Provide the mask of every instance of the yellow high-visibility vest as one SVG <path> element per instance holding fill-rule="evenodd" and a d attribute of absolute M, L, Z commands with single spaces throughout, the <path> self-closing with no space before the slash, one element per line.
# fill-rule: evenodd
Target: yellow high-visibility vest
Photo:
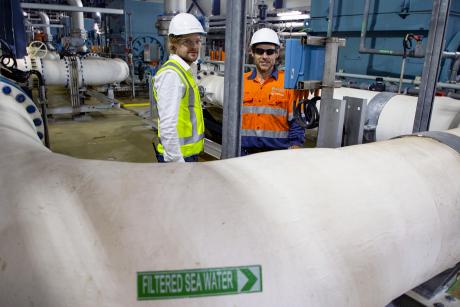
<path fill-rule="evenodd" d="M 178 114 L 177 129 L 180 145 L 181 152 L 184 157 L 186 157 L 198 154 L 204 150 L 204 123 L 203 114 L 198 87 L 191 73 L 183 68 L 178 61 L 170 59 L 162 65 L 162 66 L 157 72 L 157 74 L 167 69 L 175 71 L 180 77 L 185 87 L 185 93 L 180 102 Z M 157 150 L 160 154 L 164 154 L 164 148 L 160 142 L 157 146 Z M 158 100 L 156 90 L 153 85 L 153 94 L 157 102 Z M 160 140 L 161 130 L 160 132 L 159 118 L 158 120 L 158 136 Z"/>

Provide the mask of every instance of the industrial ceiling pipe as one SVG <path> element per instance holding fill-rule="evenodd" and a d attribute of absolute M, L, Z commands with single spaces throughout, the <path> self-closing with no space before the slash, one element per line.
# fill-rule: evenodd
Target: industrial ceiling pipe
<path fill-rule="evenodd" d="M 176 164 L 141 164 L 76 159 L 52 153 L 38 141 L 34 125 L 23 106 L 15 98 L 19 88 L 15 88 L 12 95 L 0 90 L 0 169 L 0 306 L 20 306 L 174 306 L 332 306 L 355 307 L 384 306 L 395 298 L 460 261 L 460 155 L 456 150 L 434 139 L 416 136 L 337 149 L 310 149 L 270 152 L 240 158 L 204 163 Z M 137 300 L 138 290 L 145 291 L 145 284 L 137 284 L 137 272 L 243 266 L 256 264 L 262 269 L 260 292 L 246 294 L 144 301 Z M 444 134 L 458 141 L 460 128 Z M 0 87 L 11 86 L 3 82 Z"/>
<path fill-rule="evenodd" d="M 71 34 L 73 37 L 80 38 L 84 41 L 87 37 L 86 31 L 84 27 L 84 16 L 83 12 L 72 12 L 71 15 Z M 67 0 L 67 4 L 79 7 L 83 7 L 82 1 L 80 0 Z M 84 52 L 88 51 L 87 50 L 87 46 L 83 44 L 84 45 L 79 46 L 79 51 Z"/>
<path fill-rule="evenodd" d="M 99 12 L 103 14 L 113 14 L 120 15 L 124 14 L 124 10 L 120 9 L 105 8 L 99 7 L 84 7 L 64 5 L 51 4 L 39 3 L 25 3 L 23 2 L 19 4 L 23 8 L 42 10 L 58 11 L 73 12 L 85 12 L 90 13 Z"/>
<path fill-rule="evenodd" d="M 44 25 L 42 28 L 43 32 L 46 34 L 46 45 L 48 49 L 52 51 L 55 50 L 54 46 L 52 45 L 53 37 L 51 33 L 50 22 L 49 16 L 44 12 L 42 11 L 38 12 L 38 13 L 42 23 Z"/>
<path fill-rule="evenodd" d="M 186 0 L 165 0 L 164 3 L 164 13 L 168 15 L 172 15 L 183 12 L 186 12 Z"/>

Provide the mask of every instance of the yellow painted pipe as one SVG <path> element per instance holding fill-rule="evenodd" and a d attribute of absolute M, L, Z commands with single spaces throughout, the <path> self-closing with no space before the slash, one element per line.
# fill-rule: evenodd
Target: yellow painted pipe
<path fill-rule="evenodd" d="M 150 106 L 150 103 L 146 102 L 147 103 L 123 103 L 122 102 L 121 107 L 127 107 L 125 108 L 134 107 L 143 107 Z"/>

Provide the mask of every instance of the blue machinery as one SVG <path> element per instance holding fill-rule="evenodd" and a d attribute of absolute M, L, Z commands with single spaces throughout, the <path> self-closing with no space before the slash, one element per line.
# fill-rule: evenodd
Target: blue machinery
<path fill-rule="evenodd" d="M 399 77 L 399 85 L 398 92 L 401 92 L 403 82 L 407 82 L 407 77 L 413 80 L 421 77 L 418 102 L 413 128 L 414 132 L 425 131 L 429 129 L 434 97 L 438 81 L 443 79 L 452 83 L 446 85 L 452 89 L 460 89 L 456 82 L 460 65 L 460 29 L 457 11 L 460 7 L 458 2 L 451 7 L 451 0 L 437 0 L 432 2 L 396 1 L 363 0 L 358 6 L 356 2 L 330 0 L 329 3 L 322 1 L 311 1 L 311 31 L 300 40 L 288 40 L 286 46 L 286 76 L 285 87 L 297 89 L 322 89 L 322 103 L 317 147 L 340 147 L 342 139 L 343 122 L 345 115 L 345 102 L 333 99 L 334 87 L 340 86 L 335 82 L 336 68 L 340 77 L 343 71 L 350 77 L 357 79 L 369 76 L 367 79 L 387 77 Z M 339 53 L 338 46 L 344 47 L 344 36 L 348 46 Z M 322 38 L 310 35 L 324 34 L 328 35 Z M 318 43 L 310 43 L 314 38 L 322 41 Z M 377 90 L 385 91 L 384 83 Z M 326 63 L 322 68 L 320 62 Z M 362 107 L 366 102 L 360 102 Z"/>
<path fill-rule="evenodd" d="M 426 47 L 434 1 L 388 0 L 337 0 L 334 4 L 332 26 L 333 36 L 347 38 L 347 48 L 342 48 L 339 53 L 337 71 L 354 74 L 392 77 L 399 78 L 402 58 L 401 53 L 403 49 L 402 42 L 405 35 L 411 33 L 423 36 L 422 49 Z M 450 10 L 445 36 L 445 46 L 444 51 L 451 52 L 458 52 L 460 47 L 460 1 L 451 1 Z M 311 0 L 311 19 L 310 26 L 312 35 L 323 35 L 327 32 L 328 26 L 329 2 L 321 0 Z M 411 79 L 422 76 L 423 58 L 410 56 L 407 60 L 405 68 L 404 78 Z M 447 82 L 451 79 L 453 65 L 455 61 L 454 57 L 442 59 L 439 81 Z M 366 29 L 361 29 L 366 16 L 365 7 L 368 3 L 368 19 Z M 364 48 L 360 48 L 362 30 L 365 30 Z M 380 52 L 366 52 L 366 50 L 379 50 Z"/>
<path fill-rule="evenodd" d="M 298 39 L 288 39 L 286 42 L 286 62 L 285 88 L 289 88 L 293 89 L 298 87 L 298 81 L 311 80 L 322 80 L 325 60 L 325 48 L 322 46 L 314 46 L 303 44 L 303 41 Z"/>

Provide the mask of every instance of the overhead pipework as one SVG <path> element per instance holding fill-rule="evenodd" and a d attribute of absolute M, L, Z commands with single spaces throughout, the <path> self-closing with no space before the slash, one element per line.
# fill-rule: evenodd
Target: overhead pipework
<path fill-rule="evenodd" d="M 46 45 L 48 49 L 48 50 L 52 51 L 55 50 L 54 46 L 52 45 L 53 37 L 51 33 L 50 20 L 48 14 L 42 11 L 39 11 L 38 13 L 40 17 L 41 21 L 44 26 L 43 27 L 43 31 L 46 35 Z"/>
<path fill-rule="evenodd" d="M 392 300 L 460 261 L 460 161 L 459 157 L 460 129 L 421 136 L 409 136 L 388 141 L 336 149 L 310 149 L 271 152 L 208 163 L 155 165 L 76 159 L 52 153 L 42 145 L 27 111 L 12 95 L 1 92 L 0 97 L 0 169 L 0 192 L 3 201 L 0 208 L 1 250 L 0 306 L 29 306 L 31 301 L 38 306 L 145 306 L 147 302 L 136 297 L 143 291 L 155 294 L 155 286 L 144 285 L 135 277 L 139 272 L 236 267 L 257 264 L 262 272 L 256 279 L 263 285 L 258 292 L 230 296 L 222 295 L 209 297 L 156 300 L 154 304 L 173 306 L 241 306 L 333 306 L 354 307 L 385 306 Z M 172 175 L 178 184 L 175 193 L 165 193 L 165 180 Z M 306 172 L 315 180 L 305 185 L 303 178 Z M 178 195 L 187 195 L 187 202 L 178 201 Z M 310 197 L 298 198 L 298 191 L 302 191 Z M 2 90 L 9 82 L 0 81 Z"/>
<path fill-rule="evenodd" d="M 71 35 L 73 39 L 82 42 L 73 44 L 78 48 L 77 50 L 81 52 L 86 52 L 87 48 L 85 42 L 87 35 L 86 31 L 84 27 L 84 21 L 83 12 L 72 12 L 71 17 Z M 68 4 L 79 7 L 83 7 L 82 0 L 67 0 Z"/>
<path fill-rule="evenodd" d="M 163 36 L 167 36 L 168 32 L 169 24 L 171 20 L 176 14 L 186 12 L 186 0 L 165 0 L 164 3 L 164 14 L 159 16 L 157 19 L 156 26 L 158 30 L 158 34 Z"/>

